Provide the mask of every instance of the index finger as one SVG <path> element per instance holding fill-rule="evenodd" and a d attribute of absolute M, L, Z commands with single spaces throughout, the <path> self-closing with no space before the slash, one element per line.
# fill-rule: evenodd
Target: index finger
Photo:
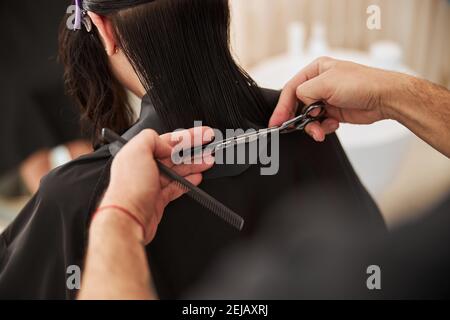
<path fill-rule="evenodd" d="M 269 127 L 277 126 L 295 117 L 298 105 L 297 88 L 304 83 L 320 75 L 324 70 L 323 64 L 324 65 L 333 59 L 324 57 L 316 60 L 303 69 L 292 79 L 288 82 L 282 91 L 279 101 L 271 118 L 269 125 Z"/>
<path fill-rule="evenodd" d="M 212 128 L 206 127 L 197 127 L 187 130 L 183 130 L 161 135 L 161 139 L 173 147 L 182 148 L 189 148 L 193 146 L 203 145 L 210 142 L 214 137 L 214 132 Z"/>
<path fill-rule="evenodd" d="M 141 132 L 128 143 L 124 148 L 124 149 L 132 147 L 139 148 L 144 152 L 150 151 L 151 156 L 154 158 L 165 158 L 171 154 L 172 148 L 170 144 L 159 136 L 156 132 L 150 129 L 146 129 Z"/>

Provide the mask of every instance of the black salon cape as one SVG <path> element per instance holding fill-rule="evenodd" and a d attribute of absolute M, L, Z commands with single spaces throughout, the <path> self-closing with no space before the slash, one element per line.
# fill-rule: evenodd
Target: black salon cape
<path fill-rule="evenodd" d="M 24 1 L 0 1 L 0 8 L 0 123 L 0 175 L 15 168 L 23 161 L 37 151 L 54 147 L 83 137 L 79 123 L 79 112 L 64 94 L 63 75 L 63 67 L 56 62 L 57 54 L 58 28 L 70 1 L 39 0 L 40 1 L 26 0 Z"/>
<path fill-rule="evenodd" d="M 359 222 L 360 229 L 368 235 L 385 231 L 384 222 L 376 206 L 356 176 L 336 136 L 332 135 L 322 144 L 315 143 L 302 132 L 282 136 L 280 140 L 280 172 L 274 176 L 261 176 L 257 164 L 236 176 L 227 176 L 226 170 L 222 177 L 211 179 L 206 178 L 200 187 L 244 217 L 246 222 L 245 229 L 240 233 L 185 196 L 169 205 L 155 239 L 147 249 L 152 273 L 159 296 L 163 299 L 181 298 L 189 289 L 200 281 L 210 266 L 221 253 L 232 245 L 251 237 L 262 217 L 261 213 L 295 187 L 308 188 L 312 183 L 320 185 L 339 185 L 339 192 L 345 194 L 351 201 L 355 214 L 348 218 Z M 89 221 L 108 182 L 111 160 L 109 146 L 105 146 L 93 154 L 81 158 L 50 173 L 42 182 L 40 190 L 5 232 L 1 235 L 0 266 L 0 298 L 74 299 L 77 292 L 66 288 L 66 268 L 74 264 L 82 267 L 87 243 Z M 130 131 L 135 133 L 145 127 L 158 129 L 160 124 L 154 112 L 150 112 Z M 279 92 L 263 91 L 272 108 L 277 104 Z M 300 194 L 298 202 L 305 201 Z M 297 219 L 303 219 L 300 211 Z M 143 103 L 143 112 L 148 109 Z M 279 212 L 270 212 L 276 216 Z"/>
<path fill-rule="evenodd" d="M 188 297 L 193 300 L 203 299 L 220 300 L 293 300 L 316 299 L 335 300 L 383 300 L 448 300 L 450 296 L 450 252 L 447 247 L 450 242 L 450 192 L 444 201 L 426 212 L 421 216 L 394 228 L 386 235 L 374 237 L 365 233 L 365 228 L 360 228 L 357 221 L 353 220 L 348 213 L 345 218 L 335 212 L 343 213 L 352 210 L 345 195 L 339 194 L 333 186 L 312 186 L 309 191 L 296 189 L 268 210 L 277 210 L 279 214 L 264 221 L 257 234 L 252 240 L 231 250 L 216 262 L 210 273 Z M 368 290 L 367 281 L 371 273 L 367 271 L 368 267 L 376 265 L 381 270 L 381 290 Z M 306 201 L 298 202 L 298 193 L 305 194 Z M 302 220 L 297 218 L 301 211 Z M 339 198 L 330 201 L 333 196 Z"/>

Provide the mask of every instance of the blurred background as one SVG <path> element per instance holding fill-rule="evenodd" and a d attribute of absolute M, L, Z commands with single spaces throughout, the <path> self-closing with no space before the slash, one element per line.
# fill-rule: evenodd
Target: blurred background
<path fill-rule="evenodd" d="M 241 64 L 261 86 L 279 90 L 298 71 L 316 58 L 325 55 L 392 70 L 404 72 L 425 78 L 450 88 L 450 1 L 443 0 L 230 0 L 233 8 L 232 44 L 234 53 Z M 66 1 L 46 1 L 52 9 L 47 11 L 44 29 L 42 19 L 34 21 L 36 1 L 21 1 L 20 17 L 10 12 L 17 12 L 14 2 L 3 1 L 0 5 L 1 23 L 5 24 L 0 35 L 1 42 L 13 43 L 7 54 L 1 49 L 0 77 L 4 98 L 0 109 L 2 154 L 0 158 L 0 230 L 10 222 L 36 189 L 36 181 L 49 170 L 79 155 L 90 151 L 81 134 L 54 130 L 67 120 L 72 124 L 77 115 L 60 113 L 71 105 L 63 98 L 56 100 L 49 93 L 59 89 L 58 98 L 63 87 L 51 84 L 45 88 L 39 80 L 43 74 L 50 77 L 46 63 L 54 64 L 56 55 L 56 38 L 59 21 L 67 7 Z M 418 214 L 427 207 L 435 203 L 450 190 L 450 160 L 435 151 L 395 122 L 387 121 L 373 126 L 342 126 L 338 134 L 359 176 L 376 200 L 390 226 Z M 34 46 L 33 64 L 40 65 L 43 73 L 36 76 L 39 86 L 29 85 L 29 95 L 33 99 L 14 99 L 13 78 L 17 78 L 19 66 L 31 60 L 29 52 L 17 38 L 12 38 L 9 30 L 15 30 L 22 42 Z M 31 146 L 24 146 L 23 142 L 16 140 L 18 130 L 24 127 L 23 121 L 13 121 L 10 114 L 33 120 L 32 125 L 39 126 L 40 140 Z M 50 75 L 62 84 L 62 71 L 57 68 Z M 56 101 L 56 111 L 51 111 L 45 101 Z M 378 16 L 380 25 L 373 23 Z M 58 116 L 47 117 L 50 112 Z M 44 95 L 47 99 L 36 99 Z"/>
<path fill-rule="evenodd" d="M 450 1 L 443 0 L 246 0 L 231 0 L 233 8 L 233 44 L 234 52 L 240 62 L 261 86 L 279 89 L 302 68 L 317 58 L 324 55 L 391 70 L 404 72 L 425 78 L 450 88 Z M 381 208 L 389 225 L 393 226 L 406 218 L 412 217 L 441 199 L 450 189 L 450 160 L 432 149 L 407 130 L 394 122 L 387 121 L 373 126 L 351 126 L 343 125 L 338 134 L 358 174 Z M 379 12 L 380 19 L 379 29 L 370 30 L 366 22 Z"/>

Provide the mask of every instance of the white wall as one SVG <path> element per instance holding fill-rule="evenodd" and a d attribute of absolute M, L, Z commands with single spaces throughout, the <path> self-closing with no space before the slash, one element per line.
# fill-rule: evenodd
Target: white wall
<path fill-rule="evenodd" d="M 329 41 L 332 46 L 365 49 L 375 40 L 393 40 L 401 44 L 404 50 L 406 63 L 413 69 L 430 80 L 450 86 L 450 6 L 448 0 L 230 0 L 233 8 L 234 44 L 235 52 L 242 64 L 246 67 L 250 67 L 267 57 L 285 51 L 287 47 L 285 32 L 290 22 L 300 20 L 309 28 L 312 21 L 320 20 L 326 24 L 328 29 Z M 382 29 L 378 31 L 369 31 L 366 27 L 367 14 L 365 9 L 372 4 L 380 5 L 382 12 Z"/>

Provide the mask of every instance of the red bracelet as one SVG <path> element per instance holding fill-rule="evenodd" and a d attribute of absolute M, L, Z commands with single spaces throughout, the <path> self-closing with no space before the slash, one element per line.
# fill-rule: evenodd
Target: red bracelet
<path fill-rule="evenodd" d="M 143 233 L 144 241 L 146 238 L 146 233 L 144 223 L 143 223 L 134 215 L 128 210 L 122 207 L 115 205 L 109 205 L 107 206 L 101 207 L 97 209 L 97 211 L 93 214 L 92 219 L 93 221 L 97 215 L 102 212 L 106 210 L 113 209 L 122 213 L 126 215 L 136 222 L 142 229 Z"/>

